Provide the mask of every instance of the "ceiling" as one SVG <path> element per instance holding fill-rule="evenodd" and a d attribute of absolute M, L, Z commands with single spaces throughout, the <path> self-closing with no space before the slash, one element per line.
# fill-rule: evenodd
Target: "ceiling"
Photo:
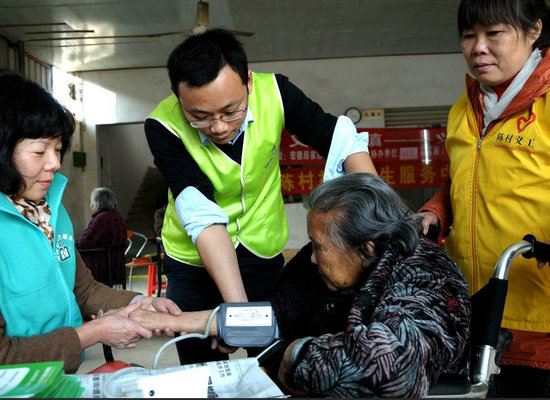
<path fill-rule="evenodd" d="M 456 30 L 456 11 L 460 0 L 209 0 L 209 26 L 255 33 L 251 36 L 238 36 L 246 50 L 250 62 L 370 56 L 445 53 L 460 52 Z M 166 34 L 191 29 L 196 25 L 197 0 L 0 0 L 0 34 L 11 43 L 23 42 L 26 50 L 41 59 L 66 71 L 81 71 L 164 66 L 171 50 L 189 35 L 184 33 Z M 79 37 L 115 36 L 130 36 L 122 38 L 74 39 Z M 50 31 L 72 31 L 92 31 L 51 33 Z M 65 37 L 72 39 L 51 40 Z"/>

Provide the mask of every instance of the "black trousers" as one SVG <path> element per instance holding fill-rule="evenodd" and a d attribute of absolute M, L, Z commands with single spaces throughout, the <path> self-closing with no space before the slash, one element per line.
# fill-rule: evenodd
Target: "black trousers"
<path fill-rule="evenodd" d="M 494 375 L 486 398 L 550 398 L 550 370 L 546 370 L 529 367 L 509 365 L 500 365 L 501 371 L 499 375 Z"/>
<path fill-rule="evenodd" d="M 167 277 L 167 298 L 171 299 L 184 311 L 198 311 L 216 308 L 223 300 L 217 287 L 205 268 L 193 266 L 175 260 L 169 257 L 165 257 L 164 269 Z M 261 301 L 268 300 L 272 292 L 278 275 L 284 264 L 284 258 L 281 254 L 271 259 L 263 259 L 248 251 L 242 244 L 236 248 L 240 271 L 249 301 Z M 227 359 L 227 355 L 211 349 L 211 339 L 186 339 L 176 343 L 179 358 L 182 365 Z M 260 349 L 254 348 L 248 348 L 248 356 L 258 355 Z"/>

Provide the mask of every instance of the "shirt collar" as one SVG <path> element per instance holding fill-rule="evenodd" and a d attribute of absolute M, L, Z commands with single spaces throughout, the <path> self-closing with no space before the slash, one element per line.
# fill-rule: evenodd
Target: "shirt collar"
<path fill-rule="evenodd" d="M 241 135 L 252 122 L 254 122 L 254 117 L 250 108 L 251 107 L 248 107 L 246 116 L 239 130 L 234 139 L 229 142 L 228 143 L 228 144 L 233 145 Z M 201 142 L 204 146 L 208 146 L 212 143 L 209 138 L 204 135 L 198 130 L 197 131 L 197 132 L 201 141 Z"/>

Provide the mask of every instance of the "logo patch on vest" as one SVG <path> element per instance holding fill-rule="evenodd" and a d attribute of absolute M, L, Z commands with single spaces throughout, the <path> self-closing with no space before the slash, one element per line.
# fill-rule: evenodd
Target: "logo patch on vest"
<path fill-rule="evenodd" d="M 67 260 L 71 258 L 71 255 L 70 248 L 66 243 L 65 241 L 68 240 L 72 241 L 73 240 L 72 235 L 62 234 L 63 235 L 58 235 L 57 240 L 55 245 L 55 249 L 57 258 L 58 261 L 62 262 Z"/>
<path fill-rule="evenodd" d="M 536 120 L 536 114 L 532 112 L 529 118 L 523 116 L 516 119 L 516 123 L 517 133 L 514 133 L 512 127 L 511 132 L 498 132 L 494 139 L 496 143 L 495 147 L 510 151 L 516 151 L 534 154 L 535 152 L 535 138 L 523 131 Z"/>
<path fill-rule="evenodd" d="M 534 113 L 533 112 L 528 120 L 526 117 L 519 117 L 517 120 L 517 129 L 518 133 L 521 133 L 527 126 L 536 121 L 536 114 Z"/>
<path fill-rule="evenodd" d="M 273 146 L 270 152 L 270 158 L 266 165 L 265 164 L 264 169 L 268 168 L 269 166 L 272 162 L 279 150 L 280 142 L 279 143 Z"/>

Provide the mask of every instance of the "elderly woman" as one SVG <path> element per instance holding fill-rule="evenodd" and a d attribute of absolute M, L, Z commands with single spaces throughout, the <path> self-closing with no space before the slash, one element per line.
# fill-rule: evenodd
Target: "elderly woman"
<path fill-rule="evenodd" d="M 125 224 L 123 219 L 117 210 L 117 201 L 114 192 L 107 188 L 103 187 L 98 187 L 92 190 L 90 198 L 90 209 L 92 213 L 92 218 L 86 229 L 78 241 L 77 246 L 79 250 L 111 247 L 111 251 L 112 277 L 109 276 L 106 254 L 102 253 L 92 252 L 88 253 L 84 251 L 81 255 L 85 263 L 90 269 L 94 278 L 99 282 L 107 284 L 122 284 L 125 278 L 125 256 L 124 252 L 127 245 L 127 233 Z"/>
<path fill-rule="evenodd" d="M 397 194 L 377 175 L 355 173 L 320 184 L 309 196 L 308 232 L 312 243 L 311 261 L 317 265 L 319 276 L 330 291 L 352 296 L 351 306 L 345 312 L 337 332 L 296 339 L 286 350 L 279 372 L 279 380 L 294 395 L 344 397 L 422 397 L 443 371 L 467 374 L 468 364 L 467 354 L 470 320 L 470 301 L 467 287 L 461 271 L 440 247 L 420 237 L 421 227 L 419 218 L 411 214 Z M 271 302 L 284 338 L 293 338 L 288 328 L 295 323 L 305 326 L 319 315 L 306 304 L 316 302 L 310 297 L 300 302 L 300 291 L 296 293 L 294 302 L 281 302 L 281 292 L 289 282 L 281 286 Z M 150 328 L 157 327 L 194 332 L 203 332 L 209 312 L 182 313 L 179 317 L 147 316 L 138 311 L 131 316 Z M 217 323 L 210 326 L 211 335 L 217 333 Z"/>
<path fill-rule="evenodd" d="M 446 146 L 450 161 L 449 179 L 429 202 L 421 208 L 425 230 L 436 224 L 443 235 L 453 226 L 444 248 L 462 269 L 473 294 L 481 289 L 492 276 L 495 263 L 508 245 L 520 241 L 525 234 L 532 233 L 541 241 L 550 241 L 550 179 L 550 52 L 550 9 L 544 0 L 461 0 L 458 11 L 458 30 L 463 56 L 472 76 L 466 76 L 466 90 L 456 102 L 449 113 Z M 496 389 L 489 396 L 518 397 L 550 397 L 550 274 L 533 260 L 518 258 L 512 265 L 508 276 L 510 283 L 502 324 L 514 337 L 503 353 L 500 374 L 495 376 Z"/>
<path fill-rule="evenodd" d="M 61 201 L 67 179 L 57 172 L 63 157 L 69 146 L 74 127 L 73 116 L 40 86 L 11 71 L 2 70 L 0 74 L 0 325 L 0 364 L 8 364 L 58 360 L 64 361 L 64 370 L 69 373 L 75 372 L 80 365 L 84 349 L 99 342 L 119 348 L 133 348 L 142 337 L 151 338 L 151 331 L 128 319 L 128 314 L 140 307 L 155 311 L 179 313 L 179 308 L 170 300 L 144 297 L 138 293 L 114 290 L 96 282 L 75 249 L 72 223 Z M 102 317 L 83 324 L 83 318 L 88 320 L 95 314 L 114 308 Z"/>

